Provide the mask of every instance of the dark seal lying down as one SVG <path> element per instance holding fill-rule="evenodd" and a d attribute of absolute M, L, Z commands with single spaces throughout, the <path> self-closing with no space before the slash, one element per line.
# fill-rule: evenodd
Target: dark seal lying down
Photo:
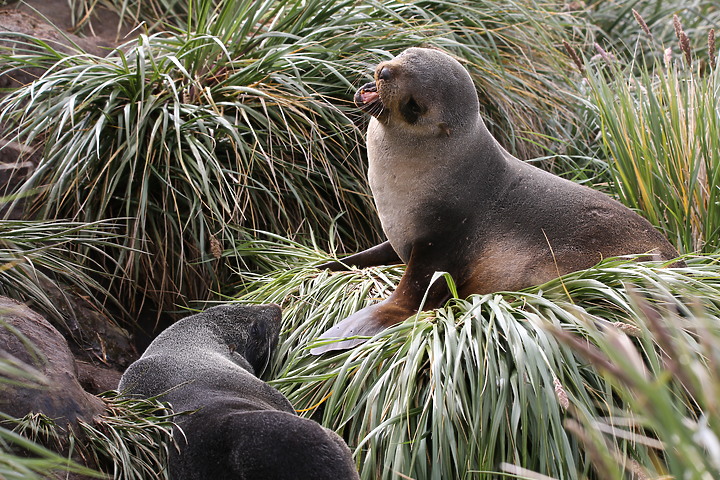
<path fill-rule="evenodd" d="M 620 203 L 599 192 L 552 175 L 513 157 L 490 135 L 479 113 L 478 96 L 470 76 L 460 63 L 443 52 L 432 49 L 411 48 L 377 67 L 374 81 L 362 87 L 354 97 L 357 105 L 372 116 L 367 131 L 369 181 L 384 231 L 389 241 L 324 267 L 343 269 L 345 265 L 367 266 L 405 262 L 408 266 L 395 292 L 389 298 L 360 310 L 323 334 L 321 340 L 327 341 L 355 336 L 370 336 L 417 313 L 434 272 L 448 272 L 453 276 L 461 296 L 519 289 L 540 284 L 566 273 L 588 268 L 608 257 L 630 254 L 647 254 L 647 258 L 670 260 L 679 254 L 650 223 Z M 450 295 L 444 282 L 437 282 L 429 290 L 424 309 L 440 307 Z M 310 351 L 316 354 L 331 350 L 350 348 L 366 340 L 354 339 L 327 343 Z"/>
<path fill-rule="evenodd" d="M 171 448 L 169 469 L 171 480 L 293 480 L 297 479 L 340 480 L 359 478 L 348 447 L 338 435 L 313 421 L 298 417 L 287 399 L 278 391 L 256 377 L 255 372 L 264 369 L 277 343 L 281 317 L 280 308 L 275 305 L 254 306 L 224 305 L 184 318 L 161 333 L 150 345 L 139 360 L 132 364 L 123 375 L 118 388 L 124 394 L 146 398 L 158 396 L 171 404 L 175 412 L 193 412 L 178 417 L 175 435 L 179 450 Z"/>

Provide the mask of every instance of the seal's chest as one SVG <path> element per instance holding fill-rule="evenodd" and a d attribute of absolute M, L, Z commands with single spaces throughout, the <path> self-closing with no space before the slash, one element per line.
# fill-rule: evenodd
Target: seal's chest
<path fill-rule="evenodd" d="M 371 171 L 370 184 L 379 217 L 385 234 L 393 247 L 403 260 L 407 262 L 410 247 L 416 239 L 428 236 L 428 231 L 434 229 L 434 212 L 442 202 L 438 200 L 438 186 L 427 179 L 422 174 L 412 175 L 390 170 L 383 169 L 376 172 Z"/>

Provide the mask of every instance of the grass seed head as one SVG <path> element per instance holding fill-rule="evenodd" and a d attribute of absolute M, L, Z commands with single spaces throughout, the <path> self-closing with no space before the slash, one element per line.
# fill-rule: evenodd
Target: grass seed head
<path fill-rule="evenodd" d="M 563 40 L 563 45 L 566 51 L 571 59 L 575 64 L 580 72 L 580 73 L 584 73 L 584 66 L 582 62 L 573 48 L 568 42 Z"/>
<path fill-rule="evenodd" d="M 596 51 L 597 49 L 598 53 L 603 59 L 606 63 L 611 64 L 614 59 L 614 55 L 610 54 L 605 50 L 597 43 L 594 44 Z"/>
<path fill-rule="evenodd" d="M 223 249 L 222 248 L 220 242 L 215 235 L 211 235 L 209 241 L 210 239 L 210 249 L 212 254 L 216 259 L 220 259 L 222 256 Z"/>
<path fill-rule="evenodd" d="M 553 380 L 554 388 L 558 401 L 558 402 L 563 409 L 566 410 L 569 408 L 569 399 L 566 391 L 558 378 L 554 376 Z"/>
<path fill-rule="evenodd" d="M 710 29 L 708 36 L 708 53 L 710 68 L 714 69 L 716 65 L 716 56 L 715 33 L 715 29 Z"/>
<path fill-rule="evenodd" d="M 664 64 L 667 69 L 670 65 L 672 60 L 672 49 L 668 47 L 664 51 L 663 58 Z"/>
<path fill-rule="evenodd" d="M 683 32 L 681 32 L 680 47 L 684 54 L 688 66 L 692 65 L 692 56 L 690 46 L 690 41 L 688 36 Z"/>
<path fill-rule="evenodd" d="M 692 63 L 692 58 L 690 46 L 690 42 L 689 38 L 684 31 L 681 23 L 678 16 L 674 14 L 673 19 L 673 24 L 676 36 L 678 40 L 681 51 L 684 53 L 687 64 L 689 67 Z"/>
<path fill-rule="evenodd" d="M 623 322 L 613 322 L 613 326 L 621 331 L 627 335 L 635 337 L 642 337 L 642 331 L 637 327 L 633 325 Z"/>
<path fill-rule="evenodd" d="M 673 15 L 673 24 L 675 32 L 676 38 L 681 41 L 681 36 L 683 32 L 682 24 L 681 23 L 678 16 L 677 15 Z"/>
<path fill-rule="evenodd" d="M 645 34 L 652 39 L 654 37 L 653 36 L 648 26 L 640 14 L 634 9 L 632 9 L 632 12 L 636 20 Z"/>

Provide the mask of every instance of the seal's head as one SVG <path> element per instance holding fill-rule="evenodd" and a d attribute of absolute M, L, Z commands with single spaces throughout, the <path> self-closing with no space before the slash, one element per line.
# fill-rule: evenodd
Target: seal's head
<path fill-rule="evenodd" d="M 375 70 L 375 81 L 365 85 L 358 90 L 354 99 L 357 106 L 373 116 L 386 127 L 404 129 L 408 134 L 423 135 L 449 135 L 453 131 L 475 121 L 479 114 L 479 102 L 471 77 L 462 65 L 451 56 L 436 49 L 418 48 L 410 48 L 391 60 L 380 63 Z"/>
<path fill-rule="evenodd" d="M 180 321 L 189 321 L 193 319 L 198 322 L 209 325 L 228 347 L 230 351 L 244 358 L 258 375 L 265 369 L 278 342 L 281 325 L 281 308 L 275 304 L 259 305 L 246 305 L 234 303 L 214 307 Z"/>

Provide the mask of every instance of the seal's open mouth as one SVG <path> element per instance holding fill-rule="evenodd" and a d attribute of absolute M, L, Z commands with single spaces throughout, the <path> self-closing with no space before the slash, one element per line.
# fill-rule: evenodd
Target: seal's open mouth
<path fill-rule="evenodd" d="M 354 97 L 354 101 L 357 107 L 366 112 L 374 116 L 378 116 L 383 112 L 384 107 L 377 91 L 377 87 L 375 82 L 370 82 L 361 87 L 356 93 Z"/>

